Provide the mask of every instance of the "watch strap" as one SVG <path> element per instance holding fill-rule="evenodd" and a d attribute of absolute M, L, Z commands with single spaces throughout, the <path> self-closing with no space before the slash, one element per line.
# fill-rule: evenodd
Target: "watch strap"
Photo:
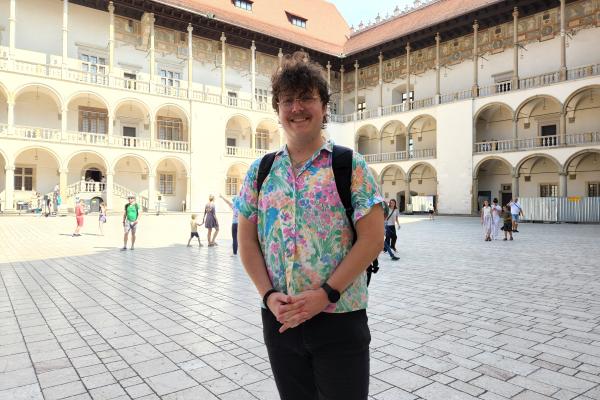
<path fill-rule="evenodd" d="M 263 303 L 265 307 L 269 310 L 269 308 L 267 304 L 268 299 L 271 294 L 278 292 L 276 289 L 272 288 L 271 288 L 264 294 L 263 299 Z"/>

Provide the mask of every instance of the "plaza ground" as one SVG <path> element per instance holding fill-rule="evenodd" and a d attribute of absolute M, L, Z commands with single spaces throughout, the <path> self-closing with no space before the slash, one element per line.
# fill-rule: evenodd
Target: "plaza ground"
<path fill-rule="evenodd" d="M 228 217 L 223 216 L 218 248 L 186 248 L 189 226 L 187 215 L 143 216 L 141 221 L 136 251 L 120 252 L 122 236 L 119 216 L 110 216 L 103 236 L 98 236 L 96 216 L 87 218 L 82 237 L 71 237 L 75 218 L 0 217 L 0 399 L 214 399 L 278 399 L 262 338 L 258 298 L 237 257 L 231 256 Z M 418 217 L 404 217 L 399 236 L 400 262 L 393 262 L 382 253 L 382 268 L 371 284 L 369 315 L 371 331 L 371 398 L 376 400 L 405 399 L 443 400 L 450 399 L 600 399 L 600 225 L 575 225 L 523 224 L 514 242 L 484 242 L 478 218 L 440 217 L 433 221 Z"/>

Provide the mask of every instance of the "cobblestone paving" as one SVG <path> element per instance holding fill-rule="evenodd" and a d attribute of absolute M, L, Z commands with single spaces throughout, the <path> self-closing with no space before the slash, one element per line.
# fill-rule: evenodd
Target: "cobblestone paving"
<path fill-rule="evenodd" d="M 35 399 L 264 399 L 278 399 L 263 342 L 258 309 L 259 299 L 236 257 L 231 257 L 227 231 L 222 234 L 220 247 L 186 248 L 187 216 L 161 216 L 142 219 L 136 251 L 119 252 L 120 232 L 117 216 L 109 218 L 106 236 L 97 236 L 95 226 L 86 226 L 83 237 L 71 238 L 72 218 L 1 217 L 0 224 L 0 400 Z M 406 217 L 399 236 L 401 262 L 393 262 L 382 253 L 383 268 L 372 283 L 369 317 L 372 335 L 371 400 L 410 399 L 440 400 L 453 399 L 600 399 L 600 226 L 523 224 L 514 242 L 484 242 L 477 219 L 447 217 L 430 221 Z"/>

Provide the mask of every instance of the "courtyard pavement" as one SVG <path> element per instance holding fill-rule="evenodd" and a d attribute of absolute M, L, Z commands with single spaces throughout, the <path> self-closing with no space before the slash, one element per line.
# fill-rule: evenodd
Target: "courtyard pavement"
<path fill-rule="evenodd" d="M 88 217 L 82 237 L 70 237 L 75 218 L 0 217 L 0 400 L 39 399 L 190 399 L 211 400 L 278 399 L 262 338 L 258 298 L 237 257 L 230 256 L 230 235 L 225 217 L 219 247 L 185 248 L 189 225 L 187 216 L 142 216 L 136 250 L 120 252 L 121 236 L 120 217 L 110 215 L 105 237 L 97 235 L 96 217 Z M 543 399 L 600 399 L 600 225 L 523 224 L 514 242 L 484 242 L 477 218 L 441 217 L 433 221 L 405 216 L 399 235 L 400 262 L 394 262 L 382 253 L 382 268 L 371 283 L 369 318 L 372 333 L 370 399 L 382 400 Z"/>

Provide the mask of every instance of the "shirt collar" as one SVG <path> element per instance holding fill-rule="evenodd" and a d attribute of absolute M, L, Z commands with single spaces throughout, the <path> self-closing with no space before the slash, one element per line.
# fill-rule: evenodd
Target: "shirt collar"
<path fill-rule="evenodd" d="M 316 154 L 321 154 L 319 153 L 323 150 L 329 151 L 327 152 L 332 153 L 334 144 L 332 140 L 330 139 L 326 139 L 323 144 L 315 153 Z M 287 145 L 283 145 L 277 152 L 276 155 L 280 156 L 283 155 L 289 157 L 288 148 L 287 150 Z"/>

